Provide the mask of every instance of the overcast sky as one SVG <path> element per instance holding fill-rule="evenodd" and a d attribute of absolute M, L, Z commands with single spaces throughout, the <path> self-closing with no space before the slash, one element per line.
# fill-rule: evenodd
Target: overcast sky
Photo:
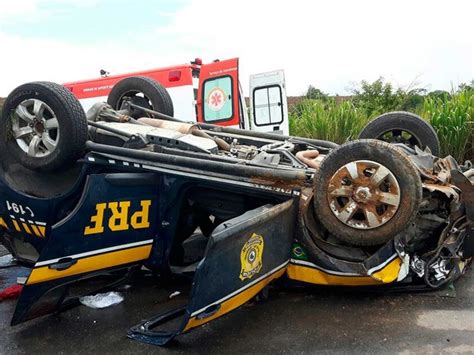
<path fill-rule="evenodd" d="M 351 86 L 363 79 L 374 80 L 381 76 L 399 86 L 406 86 L 416 82 L 429 90 L 440 89 L 448 90 L 454 85 L 474 79 L 474 0 L 452 0 L 448 1 L 424 0 L 327 1 L 197 0 L 168 1 L 122 0 L 13 0 L 0 3 L 0 96 L 5 96 L 20 83 L 37 80 L 63 82 L 97 77 L 100 68 L 105 68 L 113 74 L 187 62 L 196 57 L 201 57 L 206 62 L 218 58 L 240 57 L 241 83 L 247 93 L 249 74 L 278 69 L 285 69 L 288 95 L 302 95 L 310 84 L 330 94 L 346 94 Z"/>

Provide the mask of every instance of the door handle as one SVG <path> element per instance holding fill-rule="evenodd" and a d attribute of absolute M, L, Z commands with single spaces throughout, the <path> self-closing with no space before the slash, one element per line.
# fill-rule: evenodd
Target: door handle
<path fill-rule="evenodd" d="M 216 304 L 208 307 L 201 313 L 196 316 L 197 319 L 204 319 L 209 317 L 213 315 L 221 308 L 221 304 Z"/>
<path fill-rule="evenodd" d="M 60 259 L 55 263 L 49 265 L 48 268 L 51 269 L 59 271 L 65 270 L 77 263 L 77 260 L 69 257 L 65 257 L 67 258 L 62 258 Z"/>

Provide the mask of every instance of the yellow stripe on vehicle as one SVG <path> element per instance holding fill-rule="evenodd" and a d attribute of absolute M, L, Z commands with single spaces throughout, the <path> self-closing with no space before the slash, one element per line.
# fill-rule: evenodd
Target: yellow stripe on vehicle
<path fill-rule="evenodd" d="M 351 286 L 378 285 L 395 281 L 397 279 L 401 264 L 401 260 L 397 257 L 381 269 L 375 272 L 371 275 L 354 275 L 348 276 L 331 274 L 327 272 L 305 265 L 290 264 L 287 269 L 287 274 L 290 279 L 320 285 Z"/>
<path fill-rule="evenodd" d="M 221 303 L 219 310 L 214 314 L 206 318 L 202 319 L 198 319 L 199 315 L 190 318 L 183 331 L 184 332 L 201 325 L 211 321 L 226 314 L 240 306 L 255 296 L 267 285 L 273 280 L 278 278 L 284 275 L 286 268 L 283 268 L 263 279 L 259 282 L 239 293 L 233 297 Z"/>
<path fill-rule="evenodd" d="M 398 276 L 401 266 L 401 258 L 397 257 L 383 268 L 380 270 L 370 275 L 375 279 L 380 281 L 383 283 L 390 283 L 396 280 L 397 280 Z"/>
<path fill-rule="evenodd" d="M 39 229 L 36 225 L 32 224 L 31 227 L 34 233 L 37 237 L 44 237 L 41 233 Z"/>
<path fill-rule="evenodd" d="M 290 264 L 287 269 L 287 274 L 290 279 L 301 281 L 313 284 L 326 285 L 336 285 L 353 286 L 370 285 L 381 284 L 381 282 L 376 280 L 369 276 L 349 276 L 333 275 L 314 268 L 302 265 Z"/>
<path fill-rule="evenodd" d="M 27 224 L 28 223 L 22 222 L 22 225 L 26 233 L 31 235 L 32 234 L 30 229 Z"/>
<path fill-rule="evenodd" d="M 49 281 L 75 275 L 109 268 L 139 261 L 147 259 L 151 253 L 152 244 L 107 253 L 83 258 L 76 261 L 78 262 L 65 270 L 58 271 L 60 270 L 51 269 L 47 266 L 38 267 L 33 269 L 27 281 L 27 285 Z"/>
<path fill-rule="evenodd" d="M 39 225 L 36 227 L 39 229 L 40 235 L 41 237 L 45 237 L 45 226 L 41 226 Z"/>
<path fill-rule="evenodd" d="M 0 226 L 6 228 L 4 229 L 9 230 L 9 228 L 5 221 L 1 216 L 0 218 Z"/>
<path fill-rule="evenodd" d="M 14 226 L 17 232 L 21 232 L 21 231 L 20 227 L 18 223 L 15 219 L 11 219 Z"/>

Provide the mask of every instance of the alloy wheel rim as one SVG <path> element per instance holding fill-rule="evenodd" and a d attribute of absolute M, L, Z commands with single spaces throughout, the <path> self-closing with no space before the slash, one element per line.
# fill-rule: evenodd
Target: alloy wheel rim
<path fill-rule="evenodd" d="M 358 229 L 371 229 L 379 227 L 387 223 L 394 217 L 400 206 L 400 190 L 398 182 L 394 174 L 387 168 L 381 164 L 373 161 L 365 160 L 358 160 L 346 164 L 336 171 L 329 180 L 327 197 L 330 208 L 335 217 L 345 225 Z"/>
<path fill-rule="evenodd" d="M 12 132 L 13 136 L 21 150 L 29 156 L 36 158 L 42 158 L 48 156 L 56 150 L 60 136 L 59 124 L 56 116 L 53 110 L 44 102 L 38 99 L 29 99 L 21 102 L 16 108 L 12 117 Z"/>

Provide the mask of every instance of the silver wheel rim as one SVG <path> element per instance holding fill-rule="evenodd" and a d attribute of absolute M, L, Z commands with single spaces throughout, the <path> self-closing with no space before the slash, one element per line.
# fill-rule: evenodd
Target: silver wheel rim
<path fill-rule="evenodd" d="M 56 148 L 58 144 L 60 136 L 59 124 L 56 116 L 54 112 L 47 104 L 40 100 L 36 99 L 29 99 L 20 103 L 15 110 L 12 119 L 12 133 L 19 147 L 29 156 L 36 158 L 42 158 L 50 155 Z"/>
<path fill-rule="evenodd" d="M 327 198 L 332 212 L 336 217 L 340 221 L 346 225 L 358 229 L 371 229 L 379 227 L 390 221 L 396 213 L 400 204 L 400 190 L 398 182 L 393 173 L 383 165 L 373 161 L 363 160 L 357 160 L 349 163 L 340 168 L 329 180 L 328 191 Z"/>

